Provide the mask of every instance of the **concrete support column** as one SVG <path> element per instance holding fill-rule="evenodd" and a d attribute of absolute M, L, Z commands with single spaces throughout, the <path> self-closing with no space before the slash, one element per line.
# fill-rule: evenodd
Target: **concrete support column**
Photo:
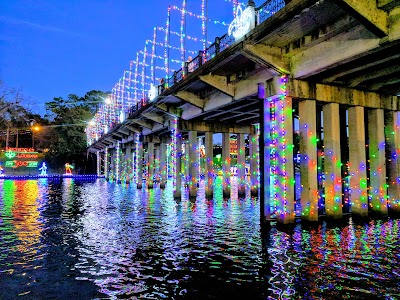
<path fill-rule="evenodd" d="M 342 201 L 341 156 L 340 139 L 339 104 L 335 103 L 330 103 L 323 106 L 323 122 L 324 144 L 324 169 L 325 179 L 324 183 L 325 191 L 325 206 L 326 216 L 330 218 L 342 218 Z"/>
<path fill-rule="evenodd" d="M 160 188 L 165 188 L 166 183 L 167 179 L 167 144 L 163 142 L 163 143 L 160 144 Z"/>
<path fill-rule="evenodd" d="M 137 156 L 135 156 L 136 163 L 137 179 L 137 188 L 140 189 L 143 187 L 143 143 L 139 141 L 137 141 L 136 144 L 137 149 L 136 150 Z"/>
<path fill-rule="evenodd" d="M 301 218 L 308 221 L 318 221 L 318 194 L 317 171 L 317 138 L 316 115 L 316 101 L 312 100 L 299 101 L 299 121 L 300 143 L 300 153 L 301 157 L 300 166 L 301 192 Z"/>
<path fill-rule="evenodd" d="M 155 175 L 156 180 L 161 181 L 161 169 L 160 152 L 160 144 L 155 144 L 155 153 L 154 166 L 154 170 L 156 177 Z"/>
<path fill-rule="evenodd" d="M 115 148 L 110 148 L 109 151 L 109 167 L 108 174 L 109 172 L 109 177 L 113 182 L 115 179 L 115 171 L 114 173 L 115 167 Z"/>
<path fill-rule="evenodd" d="M 276 108 L 275 106 L 277 125 L 278 139 L 277 148 L 277 156 L 278 162 L 277 166 L 278 180 L 278 197 L 277 201 L 278 205 L 278 210 L 277 217 L 278 221 L 284 224 L 293 223 L 295 218 L 294 195 L 294 175 L 293 152 L 293 125 L 292 102 L 291 97 L 281 97 L 276 102 Z"/>
<path fill-rule="evenodd" d="M 246 180 L 245 167 L 245 135 L 243 134 L 237 134 L 237 141 L 238 149 L 237 156 L 238 176 L 238 196 L 240 197 L 244 197 L 245 195 Z"/>
<path fill-rule="evenodd" d="M 259 135 L 256 133 L 252 135 L 249 135 L 249 144 L 250 166 L 250 171 L 249 169 L 250 175 L 251 196 L 256 197 L 258 196 L 258 187 L 259 189 L 258 174 L 259 170 L 258 170 L 259 148 Z"/>
<path fill-rule="evenodd" d="M 125 166 L 126 166 L 125 175 L 126 175 L 125 182 L 129 184 L 131 180 L 132 176 L 132 146 L 128 143 L 126 146 L 125 157 L 126 161 Z"/>
<path fill-rule="evenodd" d="M 189 142 L 188 140 L 184 142 L 185 156 L 184 162 L 182 162 L 184 171 L 184 184 L 187 188 L 189 185 L 190 180 L 189 177 L 190 159 L 189 152 Z"/>
<path fill-rule="evenodd" d="M 147 182 L 147 186 L 149 189 L 153 188 L 153 178 L 155 165 L 154 164 L 154 143 L 152 142 L 148 142 L 147 145 L 147 159 L 148 171 Z"/>
<path fill-rule="evenodd" d="M 230 133 L 222 133 L 222 160 L 223 182 L 223 196 L 226 197 L 230 197 L 230 168 L 231 164 L 230 151 Z"/>
<path fill-rule="evenodd" d="M 365 145 L 366 147 L 365 138 L 364 107 L 357 106 L 348 108 L 349 128 L 349 162 L 350 184 L 350 199 L 352 206 L 352 213 L 356 215 L 364 217 L 368 215 L 368 206 L 367 183 L 366 156 Z"/>
<path fill-rule="evenodd" d="M 104 157 L 104 175 L 107 180 L 109 179 L 109 157 L 108 159 L 109 153 L 109 148 L 107 147 L 105 148 Z"/>
<path fill-rule="evenodd" d="M 400 112 L 392 111 L 388 111 L 385 115 L 385 135 L 388 155 L 387 160 L 388 193 L 388 205 L 390 211 L 396 213 L 400 213 Z"/>
<path fill-rule="evenodd" d="M 101 158 L 100 151 L 96 151 L 96 166 L 97 176 L 99 177 L 101 174 Z"/>
<path fill-rule="evenodd" d="M 253 159 L 256 163 L 258 159 L 260 164 L 256 164 L 255 167 L 257 178 L 259 174 L 260 187 L 259 185 L 260 197 L 260 221 L 263 222 L 271 219 L 271 204 L 275 202 L 275 193 L 271 184 L 276 178 L 272 171 L 272 151 L 275 151 L 272 141 L 273 128 L 275 124 L 275 119 L 272 123 L 271 105 L 274 106 L 274 102 L 267 98 L 265 98 L 265 86 L 260 82 L 258 86 L 259 92 L 259 96 L 261 104 L 261 113 L 260 124 L 255 128 L 259 128 L 259 139 L 256 140 L 259 142 L 259 151 L 260 155 L 258 155 Z M 257 169 L 257 165 L 259 165 L 259 172 Z M 253 143 L 250 139 L 250 146 Z M 272 209 L 275 210 L 276 206 Z"/>
<path fill-rule="evenodd" d="M 189 196 L 192 197 L 196 197 L 197 195 L 198 184 L 199 178 L 199 159 L 198 154 L 199 148 L 197 135 L 197 131 L 189 131 L 189 148 L 188 146 L 189 154 Z"/>
<path fill-rule="evenodd" d="M 114 156 L 115 168 L 114 167 L 115 181 L 116 183 L 120 183 L 121 181 L 121 166 L 122 156 L 121 145 L 119 141 L 117 141 L 117 145 L 114 152 Z"/>
<path fill-rule="evenodd" d="M 180 200 L 182 193 L 182 138 L 180 134 L 176 134 L 176 145 L 174 145 L 176 151 L 176 155 L 175 168 L 176 176 L 174 190 L 174 198 L 179 198 Z"/>
<path fill-rule="evenodd" d="M 205 193 L 207 198 L 211 198 L 213 194 L 213 182 L 214 178 L 213 161 L 213 133 L 211 132 L 205 132 L 205 153 L 206 157 L 205 168 Z"/>
<path fill-rule="evenodd" d="M 372 212 L 381 215 L 387 215 L 388 212 L 387 203 L 386 168 L 385 147 L 384 120 L 384 109 L 376 109 L 368 111 L 368 128 L 369 146 L 368 146 L 370 166 L 370 185 L 371 207 Z"/>

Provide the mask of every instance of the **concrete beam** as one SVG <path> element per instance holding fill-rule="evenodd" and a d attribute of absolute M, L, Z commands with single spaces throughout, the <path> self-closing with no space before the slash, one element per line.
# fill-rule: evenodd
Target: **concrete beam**
<path fill-rule="evenodd" d="M 159 136 L 154 136 L 148 135 L 150 136 L 143 136 L 143 143 L 154 143 L 156 144 L 161 143 L 161 140 Z"/>
<path fill-rule="evenodd" d="M 141 115 L 146 118 L 154 122 L 159 124 L 163 124 L 164 122 L 163 116 L 160 116 L 154 113 L 142 113 Z"/>
<path fill-rule="evenodd" d="M 132 119 L 131 121 L 143 127 L 148 129 L 152 129 L 152 127 L 153 127 L 151 123 L 140 119 Z"/>
<path fill-rule="evenodd" d="M 175 96 L 184 101 L 201 109 L 205 109 L 204 108 L 205 101 L 194 94 L 186 91 L 179 91 L 179 92 L 175 94 Z"/>
<path fill-rule="evenodd" d="M 199 108 L 194 106 L 188 105 L 188 107 L 185 107 L 187 108 L 183 110 L 181 118 L 184 120 L 188 120 L 196 117 L 201 115 L 203 112 L 203 110 Z"/>
<path fill-rule="evenodd" d="M 106 142 L 102 141 L 97 143 L 100 147 L 104 148 L 109 146 L 109 143 L 104 143 Z"/>
<path fill-rule="evenodd" d="M 161 124 L 157 123 L 155 124 L 154 125 L 152 129 L 152 132 L 156 132 L 162 130 L 162 129 L 168 127 L 163 125 L 165 124 Z"/>
<path fill-rule="evenodd" d="M 400 66 L 392 66 L 381 70 L 377 71 L 356 77 L 352 79 L 350 84 L 349 87 L 355 87 L 362 83 L 363 82 L 369 80 L 377 79 L 384 76 L 399 72 L 400 70 Z"/>
<path fill-rule="evenodd" d="M 396 84 L 400 82 L 400 78 L 394 78 L 392 79 L 373 84 L 371 87 L 372 90 L 378 90 L 382 87 L 388 85 Z"/>
<path fill-rule="evenodd" d="M 135 133 L 141 133 L 141 129 L 139 127 L 135 127 L 131 125 L 126 125 L 125 127 L 129 130 Z"/>
<path fill-rule="evenodd" d="M 124 138 L 123 134 L 121 134 L 117 132 L 112 132 L 111 135 L 118 140 L 122 140 L 122 138 Z"/>
<path fill-rule="evenodd" d="M 357 72 L 368 69 L 368 68 L 381 64 L 388 62 L 392 60 L 394 61 L 400 58 L 400 54 L 396 54 L 398 55 L 388 56 L 390 57 L 385 57 L 379 60 L 376 60 L 372 62 L 358 66 L 358 67 L 347 69 L 344 70 L 339 72 L 332 76 L 322 80 L 324 82 L 331 82 L 336 80 L 341 77 Z"/>
<path fill-rule="evenodd" d="M 337 0 L 334 2 L 341 7 L 351 15 L 353 16 L 369 30 L 375 34 L 379 37 L 383 37 L 388 34 L 388 14 L 378 8 L 376 0 Z"/>
<path fill-rule="evenodd" d="M 234 100 L 240 100 L 245 98 L 257 96 L 258 92 L 258 84 L 259 82 L 263 82 L 271 78 L 273 78 L 272 77 L 271 73 L 267 71 L 263 71 L 256 74 L 248 78 L 238 81 L 234 86 L 235 93 L 234 96 Z"/>
<path fill-rule="evenodd" d="M 226 105 L 232 102 L 233 100 L 233 98 L 222 93 L 219 92 L 212 95 L 208 98 L 207 99 L 204 108 L 204 112 L 210 111 L 222 106 Z"/>
<path fill-rule="evenodd" d="M 383 95 L 373 92 L 367 92 L 354 89 L 320 84 L 312 84 L 308 82 L 294 79 L 289 79 L 287 93 L 290 96 L 294 98 L 305 99 L 313 99 L 322 102 L 335 103 L 353 106 L 361 106 L 371 108 L 380 108 L 395 111 L 400 110 L 400 97 L 387 95 Z"/>
<path fill-rule="evenodd" d="M 107 137 L 106 138 L 105 136 L 104 141 L 106 141 L 110 142 L 110 145 L 114 146 L 114 145 L 116 141 L 117 140 L 110 136 Z"/>
<path fill-rule="evenodd" d="M 397 6 L 400 6 L 400 0 L 377 0 L 377 6 L 380 10 L 381 9 L 388 11 L 392 9 Z"/>
<path fill-rule="evenodd" d="M 276 47 L 269 46 L 261 43 L 260 44 L 252 45 L 248 44 L 244 45 L 243 51 L 243 55 L 255 62 L 263 66 L 273 70 L 276 72 L 276 75 L 284 73 L 290 74 L 290 69 L 289 60 L 283 56 L 283 49 Z"/>
<path fill-rule="evenodd" d="M 349 31 L 342 34 L 336 37 L 309 48 L 297 54 L 290 58 L 291 66 L 292 66 L 291 73 L 296 79 L 303 79 L 334 67 L 344 64 L 361 55 L 365 55 L 370 51 L 380 47 L 380 39 L 375 37 L 372 33 L 367 32 L 361 25 Z"/>
<path fill-rule="evenodd" d="M 98 142 L 105 144 L 107 146 L 114 144 L 113 143 L 104 138 L 102 139 Z"/>
<path fill-rule="evenodd" d="M 191 131 L 206 132 L 221 133 L 254 134 L 254 127 L 250 125 L 246 126 L 228 125 L 220 123 L 205 122 L 197 121 L 188 121 L 182 120 L 179 124 L 181 131 Z"/>
<path fill-rule="evenodd" d="M 160 103 L 162 104 L 156 104 L 154 107 L 159 110 L 163 112 L 164 114 L 169 115 L 169 116 L 174 118 L 176 117 L 180 117 L 182 114 L 182 110 L 168 105 L 164 103 Z"/>
<path fill-rule="evenodd" d="M 397 2 L 397 6 L 392 10 L 390 11 L 389 16 L 389 41 L 395 41 L 400 39 L 400 1 L 395 1 Z"/>
<path fill-rule="evenodd" d="M 127 130 L 124 128 L 120 128 L 116 131 L 123 134 L 129 136 L 130 134 L 129 130 Z"/>
<path fill-rule="evenodd" d="M 225 76 L 206 74 L 208 75 L 199 76 L 200 80 L 204 82 L 218 90 L 229 96 L 233 97 L 235 92 L 234 85 L 229 83 L 228 84 L 227 77 Z"/>

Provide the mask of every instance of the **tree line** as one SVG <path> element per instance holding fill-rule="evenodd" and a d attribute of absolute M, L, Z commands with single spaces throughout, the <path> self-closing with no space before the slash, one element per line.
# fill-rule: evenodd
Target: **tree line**
<path fill-rule="evenodd" d="M 46 114 L 43 116 L 34 113 L 27 107 L 26 102 L 21 92 L 5 85 L 4 82 L 0 81 L 0 147 L 3 151 L 7 146 L 12 147 L 29 148 L 33 146 L 36 151 L 43 153 L 46 162 L 54 170 L 62 170 L 66 161 L 74 164 L 77 173 L 94 173 L 94 165 L 87 153 L 87 144 L 85 130 L 86 125 L 93 117 L 98 107 L 109 94 L 96 90 L 89 91 L 85 95 L 81 96 L 70 94 L 66 98 L 60 97 L 56 97 L 52 100 L 45 103 L 46 110 Z"/>

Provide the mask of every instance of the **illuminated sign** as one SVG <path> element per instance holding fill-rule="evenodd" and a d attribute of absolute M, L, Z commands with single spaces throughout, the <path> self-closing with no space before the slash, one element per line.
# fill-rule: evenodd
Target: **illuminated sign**
<path fill-rule="evenodd" d="M 19 158 L 25 158 L 23 159 L 32 158 L 38 158 L 38 156 L 37 152 L 19 152 L 8 151 L 4 153 L 6 154 L 5 155 L 8 159 Z"/>
<path fill-rule="evenodd" d="M 6 153 L 5 151 L 5 156 L 10 159 L 14 158 L 16 156 L 16 152 L 8 151 Z"/>
<path fill-rule="evenodd" d="M 228 29 L 228 34 L 231 35 L 237 40 L 241 38 L 251 30 L 255 27 L 255 10 L 253 6 L 248 6 L 243 12 L 240 5 L 238 5 L 237 8 L 236 12 L 236 16 L 235 18 L 229 26 Z"/>
<path fill-rule="evenodd" d="M 34 148 L 14 148 L 6 147 L 6 152 L 10 151 L 13 152 L 35 152 Z"/>
<path fill-rule="evenodd" d="M 230 154 L 237 154 L 238 152 L 238 147 L 237 140 L 235 139 L 231 139 L 230 142 Z"/>
<path fill-rule="evenodd" d="M 38 154 L 36 153 L 20 153 L 18 154 L 17 154 L 16 158 L 26 158 L 24 159 L 31 158 L 38 158 Z"/>
<path fill-rule="evenodd" d="M 38 162 L 36 161 L 20 161 L 14 160 L 12 161 L 6 161 L 5 163 L 5 167 L 17 168 L 22 167 L 35 168 L 38 166 Z"/>

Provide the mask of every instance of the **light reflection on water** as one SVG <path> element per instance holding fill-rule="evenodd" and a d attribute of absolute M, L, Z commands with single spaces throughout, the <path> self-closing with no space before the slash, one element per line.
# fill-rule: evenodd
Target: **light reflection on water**
<path fill-rule="evenodd" d="M 189 200 L 187 190 L 179 202 L 171 197 L 171 189 L 137 190 L 133 187 L 111 184 L 101 180 L 83 183 L 68 179 L 58 182 L 42 179 L 36 181 L 0 180 L 0 299 L 14 299 L 18 296 L 27 299 L 149 298 L 153 299 L 170 298 L 205 299 L 209 298 L 254 299 L 365 299 L 371 297 L 378 299 L 399 299 L 400 251 L 399 220 L 372 221 L 358 225 L 350 219 L 335 225 L 322 222 L 310 228 L 299 223 L 292 227 L 281 227 L 274 225 L 260 234 L 258 200 L 247 196 L 244 200 L 233 197 L 229 200 L 222 199 L 222 190 L 217 190 L 215 200 L 206 200 L 202 184 L 196 201 Z"/>

